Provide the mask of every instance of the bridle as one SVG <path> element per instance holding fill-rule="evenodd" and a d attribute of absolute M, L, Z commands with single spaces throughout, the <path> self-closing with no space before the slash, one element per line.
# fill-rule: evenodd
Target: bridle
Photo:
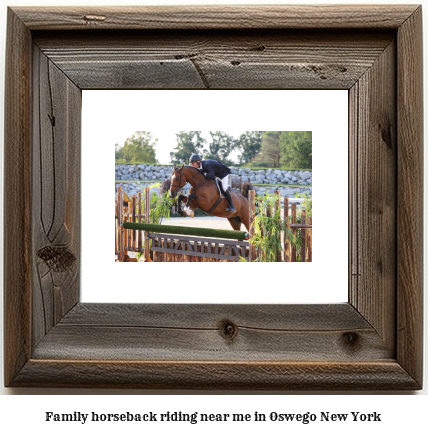
<path fill-rule="evenodd" d="M 174 185 L 173 181 L 171 184 L 171 189 L 174 188 L 179 191 L 181 190 L 183 186 L 187 183 L 187 178 L 182 173 L 182 168 L 175 171 L 173 172 L 178 172 L 179 170 L 180 175 L 179 182 L 178 180 L 178 185 Z M 182 176 L 184 176 L 186 180 L 186 182 L 182 185 L 181 186 L 181 182 Z"/>
<path fill-rule="evenodd" d="M 176 185 L 173 183 L 171 183 L 171 189 L 174 188 L 179 191 L 183 188 L 186 183 L 191 183 L 192 180 L 201 174 L 198 169 L 194 168 L 197 172 L 192 178 L 188 179 L 185 174 L 182 173 L 183 168 L 184 166 L 179 169 L 175 169 L 174 173 L 179 172 L 180 176 L 179 178 L 178 185 Z M 185 179 L 185 182 L 181 185 L 182 177 L 186 178 Z M 199 187 L 205 183 L 205 179 L 203 182 L 199 184 L 196 188 Z"/>

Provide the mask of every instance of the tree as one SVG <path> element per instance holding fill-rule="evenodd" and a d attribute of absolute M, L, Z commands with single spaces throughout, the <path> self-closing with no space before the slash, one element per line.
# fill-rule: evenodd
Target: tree
<path fill-rule="evenodd" d="M 285 131 L 281 133 L 280 140 L 280 144 L 282 155 L 282 161 L 285 166 L 291 168 L 308 169 L 312 169 L 312 131 Z"/>
<path fill-rule="evenodd" d="M 115 149 L 115 154 L 116 162 L 155 164 L 159 162 L 156 159 L 156 152 L 155 148 L 157 143 L 157 139 L 153 138 L 150 132 L 142 131 L 136 131 L 131 137 L 127 138 L 122 148 L 116 144 Z"/>
<path fill-rule="evenodd" d="M 280 139 L 281 131 L 266 131 L 262 133 L 262 138 L 260 150 L 254 160 L 254 164 L 260 166 L 266 166 L 274 168 L 280 167 L 281 158 L 281 154 Z"/>
<path fill-rule="evenodd" d="M 123 157 L 123 153 L 122 146 L 120 146 L 117 142 L 115 145 L 115 163 L 118 164 L 122 164 L 126 163 L 126 162 Z"/>
<path fill-rule="evenodd" d="M 241 149 L 241 153 L 239 156 L 239 163 L 244 164 L 248 163 L 254 158 L 255 158 L 260 149 L 262 140 L 263 131 L 247 131 L 241 135 L 237 141 L 237 148 Z"/>
<path fill-rule="evenodd" d="M 234 163 L 228 159 L 229 154 L 235 149 L 237 142 L 232 136 L 223 131 L 210 131 L 211 138 L 211 142 L 208 146 L 209 148 L 208 153 L 204 153 L 204 159 L 213 159 L 223 163 L 227 165 L 231 165 Z"/>
<path fill-rule="evenodd" d="M 180 131 L 176 136 L 177 144 L 173 152 L 170 153 L 171 162 L 177 164 L 189 164 L 189 160 L 192 154 L 196 154 L 200 155 L 202 159 L 202 155 L 205 151 L 204 147 L 206 140 L 202 136 L 200 131 Z"/>

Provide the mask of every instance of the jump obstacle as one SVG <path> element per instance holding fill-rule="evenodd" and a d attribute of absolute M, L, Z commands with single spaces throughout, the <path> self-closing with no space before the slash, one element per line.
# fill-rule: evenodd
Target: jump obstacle
<path fill-rule="evenodd" d="M 255 191 L 249 191 L 249 201 L 251 221 L 250 233 L 239 231 L 187 227 L 168 225 L 149 224 L 150 188 L 145 188 L 144 213 L 142 207 L 142 193 L 132 197 L 130 201 L 124 204 L 124 192 L 118 187 L 116 204 L 115 235 L 117 262 L 131 262 L 137 260 L 129 257 L 128 252 L 137 252 L 144 253 L 144 262 L 234 262 L 242 260 L 253 261 L 257 256 L 256 249 L 247 241 L 253 234 L 252 222 L 255 214 Z M 287 219 L 287 226 L 294 235 L 300 230 L 303 244 L 301 248 L 301 262 L 312 262 L 312 217 L 306 223 L 306 211 L 302 211 L 300 224 L 295 223 L 297 212 L 295 202 L 291 206 L 291 222 L 288 218 L 289 213 L 288 198 L 284 198 L 284 219 Z M 291 245 L 284 233 L 283 256 L 278 257 L 278 261 L 297 262 L 297 249 Z M 143 245 L 143 236 L 146 245 L 151 247 L 146 250 Z M 279 191 L 275 191 L 278 196 L 277 207 L 280 199 Z"/>

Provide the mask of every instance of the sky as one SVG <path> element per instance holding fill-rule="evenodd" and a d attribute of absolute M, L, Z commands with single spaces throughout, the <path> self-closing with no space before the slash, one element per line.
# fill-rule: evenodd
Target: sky
<path fill-rule="evenodd" d="M 154 138 L 158 139 L 158 141 L 155 148 L 158 161 L 162 164 L 170 164 L 170 152 L 173 151 L 176 145 L 176 135 L 174 135 L 180 131 L 174 130 L 175 131 L 147 129 L 141 131 L 149 131 Z M 129 133 L 129 130 L 124 130 L 122 131 L 117 131 L 117 138 L 114 143 L 118 143 L 122 146 L 128 137 L 132 136 L 133 132 Z M 237 130 L 225 131 L 237 139 L 243 132 L 241 129 Z M 209 131 L 202 131 L 202 135 L 207 141 L 206 149 L 208 149 L 208 144 L 211 138 Z M 237 163 L 239 151 L 235 151 L 230 154 L 230 158 Z"/>

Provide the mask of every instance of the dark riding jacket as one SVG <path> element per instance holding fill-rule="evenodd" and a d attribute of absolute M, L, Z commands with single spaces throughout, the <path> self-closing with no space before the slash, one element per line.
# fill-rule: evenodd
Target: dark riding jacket
<path fill-rule="evenodd" d="M 225 165 L 221 163 L 214 160 L 201 160 L 201 167 L 199 170 L 209 179 L 214 179 L 217 177 L 222 179 L 231 173 L 231 170 Z"/>

